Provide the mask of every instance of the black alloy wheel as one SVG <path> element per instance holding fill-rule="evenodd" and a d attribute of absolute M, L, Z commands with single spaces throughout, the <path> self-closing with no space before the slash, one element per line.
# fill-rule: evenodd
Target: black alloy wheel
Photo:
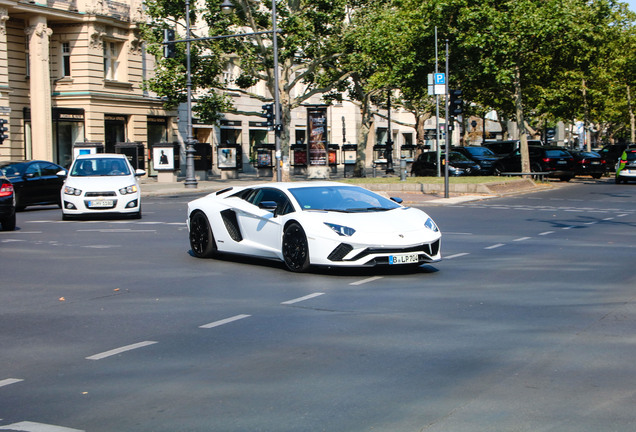
<path fill-rule="evenodd" d="M 191 216 L 189 238 L 192 251 L 195 256 L 201 258 L 207 258 L 211 257 L 216 253 L 217 249 L 214 237 L 207 218 L 203 212 L 197 211 Z"/>
<path fill-rule="evenodd" d="M 289 225 L 285 230 L 283 235 L 282 252 L 285 263 L 289 270 L 293 272 L 305 272 L 309 267 L 309 251 L 307 239 L 303 229 L 299 224 L 294 222 Z"/>

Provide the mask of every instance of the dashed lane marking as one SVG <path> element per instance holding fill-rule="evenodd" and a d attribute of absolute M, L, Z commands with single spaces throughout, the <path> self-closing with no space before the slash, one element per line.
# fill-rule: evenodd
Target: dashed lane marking
<path fill-rule="evenodd" d="M 46 424 L 27 421 L 23 421 L 13 424 L 4 426 L 0 426 L 0 430 L 20 431 L 25 432 L 85 432 L 82 430 L 76 429 Z"/>
<path fill-rule="evenodd" d="M 232 317 L 217 321 L 216 321 L 206 324 L 199 326 L 199 328 L 207 329 L 216 327 L 229 323 L 250 317 L 251 315 L 244 314 L 240 314 Z"/>
<path fill-rule="evenodd" d="M 362 280 L 350 283 L 349 285 L 354 286 L 356 286 L 372 282 L 384 278 L 381 276 L 376 276 L 368 278 Z"/>
<path fill-rule="evenodd" d="M 512 241 L 517 242 L 519 242 L 524 241 L 532 238 L 530 237 L 522 237 L 520 238 L 515 239 Z"/>
<path fill-rule="evenodd" d="M 8 379 L 0 380 L 0 387 L 2 387 L 17 383 L 23 381 L 23 379 L 9 378 Z"/>
<path fill-rule="evenodd" d="M 125 346 L 104 352 L 93 355 L 85 358 L 91 360 L 100 360 L 112 356 L 125 352 L 155 344 L 158 343 L 155 341 L 145 341 Z"/>
<path fill-rule="evenodd" d="M 483 248 L 489 250 L 498 248 L 506 245 L 502 243 L 499 243 Z"/>
<path fill-rule="evenodd" d="M 452 259 L 464 256 L 469 255 L 469 253 L 456 253 L 458 254 L 450 255 L 443 258 L 447 260 L 449 259 Z"/>
<path fill-rule="evenodd" d="M 538 234 L 539 236 L 543 236 L 551 234 L 552 234 L 556 231 L 546 231 Z"/>
<path fill-rule="evenodd" d="M 284 305 L 289 305 L 308 300 L 325 294 L 321 292 L 317 292 L 317 293 L 310 294 L 305 296 L 290 300 L 282 302 L 281 304 Z"/>

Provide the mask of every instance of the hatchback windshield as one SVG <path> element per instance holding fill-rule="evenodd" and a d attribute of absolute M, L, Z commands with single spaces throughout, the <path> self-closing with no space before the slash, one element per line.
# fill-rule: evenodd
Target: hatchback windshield
<path fill-rule="evenodd" d="M 293 188 L 289 190 L 303 210 L 322 210 L 329 211 L 352 212 L 384 211 L 400 207 L 397 203 L 360 187 L 334 186 L 326 186 L 324 187 L 305 187 Z"/>
<path fill-rule="evenodd" d="M 76 159 L 71 170 L 71 176 L 78 176 L 82 177 L 91 176 L 115 176 L 130 175 L 130 171 L 125 161 L 120 158 L 88 158 L 84 159 Z"/>

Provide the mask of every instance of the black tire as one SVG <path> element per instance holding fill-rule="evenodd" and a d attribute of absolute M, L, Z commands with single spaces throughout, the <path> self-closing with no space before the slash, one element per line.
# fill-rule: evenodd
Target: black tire
<path fill-rule="evenodd" d="M 12 215 L 8 216 L 4 219 L 0 220 L 0 222 L 3 231 L 14 231 L 16 227 L 16 215 L 13 211 Z"/>
<path fill-rule="evenodd" d="M 292 222 L 285 230 L 283 235 L 282 250 L 284 261 L 289 270 L 293 272 L 303 272 L 307 270 L 310 264 L 308 242 L 304 231 L 298 223 Z"/>
<path fill-rule="evenodd" d="M 501 176 L 504 171 L 503 166 L 499 164 L 496 164 L 493 169 L 493 175 L 496 176 Z"/>
<path fill-rule="evenodd" d="M 600 179 L 602 176 L 602 174 L 593 174 L 592 177 L 594 179 Z"/>
<path fill-rule="evenodd" d="M 190 222 L 190 228 L 189 237 L 191 249 L 195 256 L 201 258 L 208 258 L 214 256 L 217 251 L 216 243 L 208 220 L 205 214 L 201 211 L 197 211 L 191 215 Z"/>

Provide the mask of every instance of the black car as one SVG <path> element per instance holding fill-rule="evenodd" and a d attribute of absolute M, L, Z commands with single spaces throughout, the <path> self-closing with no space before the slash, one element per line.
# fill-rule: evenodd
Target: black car
<path fill-rule="evenodd" d="M 494 170 L 494 165 L 500 159 L 491 150 L 485 147 L 477 146 L 468 146 L 464 147 L 453 147 L 452 151 L 460 153 L 475 162 L 480 166 L 480 175 L 492 175 Z"/>
<path fill-rule="evenodd" d="M 630 146 L 624 142 L 619 144 L 613 144 L 607 145 L 597 152 L 607 163 L 607 169 L 610 171 L 615 171 L 617 163 L 621 156 L 624 151 Z"/>
<path fill-rule="evenodd" d="M 449 153 L 449 175 L 453 176 L 474 175 L 478 175 L 480 171 L 480 166 L 460 153 L 453 151 Z M 411 174 L 415 176 L 437 176 L 438 171 L 437 166 L 437 153 L 433 151 L 421 153 L 413 163 L 411 171 Z M 442 173 L 444 172 L 443 167 L 444 153 L 441 154 L 442 166 Z"/>
<path fill-rule="evenodd" d="M 544 173 L 548 177 L 558 178 L 563 181 L 568 181 L 575 176 L 575 164 L 573 156 L 563 148 L 558 147 L 536 146 L 529 146 L 530 168 L 531 172 Z M 521 173 L 521 158 L 520 149 L 500 159 L 495 165 L 495 174 L 500 175 L 507 172 L 514 173 Z"/>
<path fill-rule="evenodd" d="M 66 171 L 64 168 L 51 162 L 36 160 L 30 161 L 16 161 L 0 162 L 0 172 L 8 178 L 13 185 L 16 199 L 16 209 L 19 211 L 28 206 L 37 205 L 55 204 L 60 205 L 60 191 L 64 181 L 63 177 L 60 177 L 56 174 L 61 171 Z"/>
<path fill-rule="evenodd" d="M 0 224 L 3 231 L 10 231 L 14 230 L 16 225 L 15 202 L 15 197 L 13 185 L 4 175 L 0 175 Z"/>
<path fill-rule="evenodd" d="M 601 157 L 599 153 L 590 151 L 567 150 L 574 157 L 575 165 L 575 174 L 578 176 L 585 175 L 589 175 L 596 179 L 600 178 L 608 171 L 606 160 Z"/>
<path fill-rule="evenodd" d="M 503 140 L 501 141 L 487 141 L 482 144 L 482 146 L 487 148 L 493 152 L 497 156 L 504 156 L 509 154 L 520 148 L 520 140 Z M 528 146 L 542 146 L 543 142 L 540 140 L 528 140 Z"/>

